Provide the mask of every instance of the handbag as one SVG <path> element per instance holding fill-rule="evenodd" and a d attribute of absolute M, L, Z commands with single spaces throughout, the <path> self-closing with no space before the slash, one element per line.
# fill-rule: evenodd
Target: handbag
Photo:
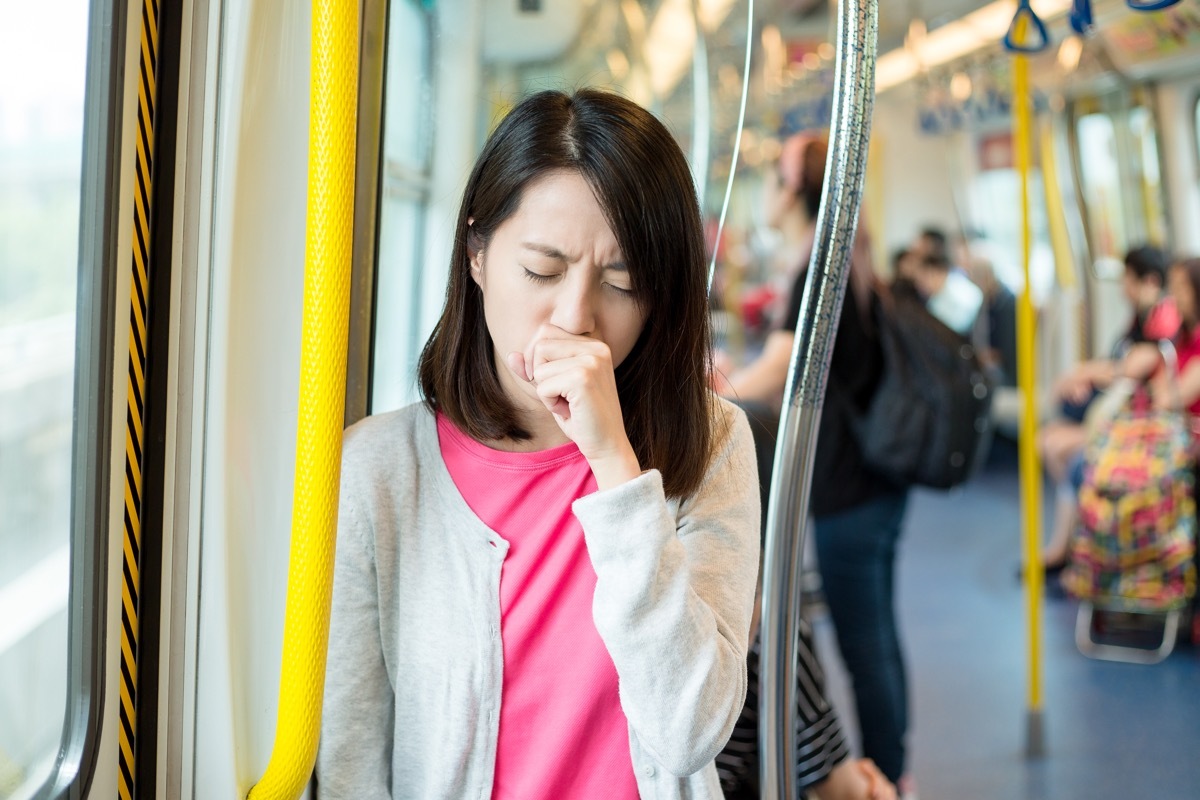
<path fill-rule="evenodd" d="M 1082 423 L 1090 433 L 1095 433 L 1112 422 L 1132 400 L 1138 388 L 1137 382 L 1130 378 L 1122 377 L 1116 380 L 1105 390 L 1096 394 L 1084 413 Z"/>
<path fill-rule="evenodd" d="M 1075 597 L 1112 610 L 1157 613 L 1183 608 L 1195 593 L 1196 578 L 1194 562 L 1196 523 L 1192 437 L 1187 413 L 1178 408 L 1159 410 L 1137 401 L 1137 395 L 1130 397 L 1109 421 L 1097 425 L 1085 450 L 1084 481 L 1079 493 L 1078 520 L 1070 551 L 1070 562 L 1060 578 L 1065 589 Z M 1174 350 L 1169 351 L 1168 364 L 1174 377 Z"/>

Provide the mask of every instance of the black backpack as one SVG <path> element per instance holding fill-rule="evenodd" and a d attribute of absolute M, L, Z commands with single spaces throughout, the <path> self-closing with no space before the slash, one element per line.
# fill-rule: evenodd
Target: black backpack
<path fill-rule="evenodd" d="M 919 301 L 898 297 L 891 301 L 878 300 L 873 304 L 883 360 L 882 374 L 876 390 L 866 408 L 853 417 L 852 428 L 868 467 L 899 484 L 948 489 L 962 484 L 972 476 L 986 454 L 991 434 L 990 412 L 992 389 L 971 343 L 931 315 Z"/>

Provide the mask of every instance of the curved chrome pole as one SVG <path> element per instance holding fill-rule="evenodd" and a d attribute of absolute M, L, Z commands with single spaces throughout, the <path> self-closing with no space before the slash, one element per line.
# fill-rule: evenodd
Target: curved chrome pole
<path fill-rule="evenodd" d="M 778 436 L 767 518 L 762 617 L 762 660 L 760 702 L 761 789 L 764 800 L 795 800 L 797 793 L 794 762 L 796 750 L 795 711 L 796 632 L 799 615 L 799 578 L 817 433 L 835 335 L 849 273 L 849 261 L 857 226 L 866 165 L 873 98 L 878 25 L 877 0 L 839 0 L 839 11 L 833 116 L 824 191 L 817 220 L 815 240 L 800 308 Z"/>

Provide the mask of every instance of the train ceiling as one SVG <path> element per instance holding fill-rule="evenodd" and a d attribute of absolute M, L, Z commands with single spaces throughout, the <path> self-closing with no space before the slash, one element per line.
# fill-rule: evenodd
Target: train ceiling
<path fill-rule="evenodd" d="M 573 31 L 559 37 L 559 53 L 546 54 L 547 37 L 528 28 L 528 15 L 511 11 L 511 26 L 489 18 L 487 38 L 499 41 L 537 43 L 540 49 L 534 58 L 487 59 L 493 72 L 490 94 L 513 96 L 528 86 L 606 84 L 653 109 L 672 129 L 686 149 L 692 143 L 692 123 L 701 118 L 712 135 L 706 151 L 716 165 L 711 177 L 720 178 L 733 147 L 748 38 L 753 43 L 746 126 L 767 140 L 796 128 L 818 126 L 831 92 L 836 0 L 757 0 L 748 37 L 746 0 L 539 0 L 548 15 L 561 3 L 572 7 Z M 966 85 L 961 73 L 1002 73 L 1008 59 L 998 45 L 1017 2 L 984 0 L 880 0 L 880 91 L 907 81 L 909 89 L 926 93 L 943 84 L 948 92 L 953 78 Z M 1069 0 L 1034 0 L 1034 6 L 1050 14 L 1052 47 L 1038 60 L 1034 74 L 1040 90 L 1056 92 L 1089 90 L 1111 82 L 1165 75 L 1168 61 L 1173 72 L 1200 69 L 1200 15 L 1189 2 L 1159 16 L 1179 16 L 1187 31 L 1146 32 L 1147 15 L 1128 10 L 1125 0 L 1093 0 L 1100 33 L 1083 42 L 1076 38 L 1072 65 L 1058 46 L 1070 38 L 1064 17 Z M 921 20 L 927 32 L 920 67 L 904 66 L 912 51 L 903 45 L 914 20 Z M 697 17 L 700 21 L 707 88 L 703 98 L 694 89 Z M 1171 42 L 1185 33 L 1188 41 L 1172 49 L 1154 45 L 1154 40 Z M 517 2 L 506 0 L 496 4 L 516 10 Z M 930 46 L 945 57 L 932 58 Z"/>

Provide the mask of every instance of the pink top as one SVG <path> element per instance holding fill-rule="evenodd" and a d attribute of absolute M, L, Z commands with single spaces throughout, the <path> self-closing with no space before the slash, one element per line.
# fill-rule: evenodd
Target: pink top
<path fill-rule="evenodd" d="M 1143 330 L 1146 340 L 1151 341 L 1174 338 L 1178 333 L 1182 334 L 1181 327 L 1181 319 L 1173 300 L 1169 297 L 1165 297 L 1150 310 L 1143 324 Z"/>
<path fill-rule="evenodd" d="M 1178 371 L 1181 376 L 1188 364 L 1200 356 L 1200 331 L 1194 331 L 1191 335 L 1181 328 L 1175 345 L 1177 354 Z M 1188 409 L 1193 418 L 1200 416 L 1200 399 L 1188 405 Z"/>
<path fill-rule="evenodd" d="M 482 522 L 510 543 L 500 582 L 503 684 L 492 800 L 635 800 L 639 796 L 633 769 L 627 720 L 620 706 L 616 668 L 593 623 L 592 602 L 597 580 L 585 544 L 582 528 L 570 509 L 573 501 L 597 490 L 590 467 L 573 442 L 540 452 L 517 453 L 494 450 L 469 438 L 441 414 L 437 415 L 440 451 L 453 481 L 466 502 Z"/>

